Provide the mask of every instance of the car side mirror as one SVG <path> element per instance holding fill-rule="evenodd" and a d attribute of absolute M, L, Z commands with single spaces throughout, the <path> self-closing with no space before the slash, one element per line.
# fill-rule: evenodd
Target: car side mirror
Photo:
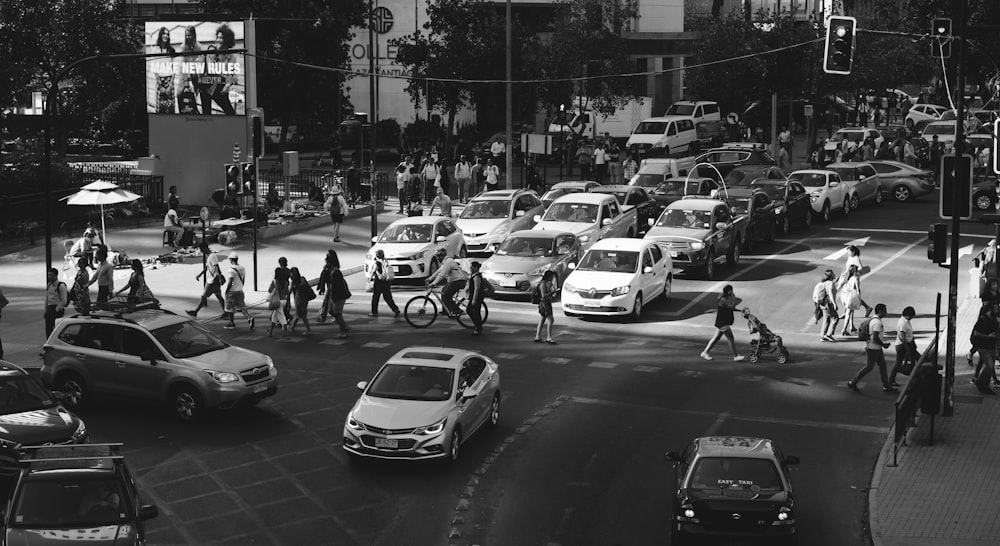
<path fill-rule="evenodd" d="M 797 465 L 800 463 L 800 459 L 796 456 L 786 456 L 784 461 L 786 465 Z"/>
<path fill-rule="evenodd" d="M 561 247 L 557 249 L 557 254 L 560 255 L 568 255 L 569 253 L 569 249 L 565 247 Z"/>
<path fill-rule="evenodd" d="M 356 386 L 359 390 L 364 391 L 367 386 L 368 382 L 366 381 L 361 381 L 356 384 Z"/>
<path fill-rule="evenodd" d="M 643 269 L 643 273 L 645 274 L 652 273 L 653 271 L 653 267 L 649 266 L 645 266 Z"/>
<path fill-rule="evenodd" d="M 535 215 L 534 214 L 533 219 L 536 223 L 540 221 L 541 221 L 541 215 Z"/>
<path fill-rule="evenodd" d="M 836 181 L 832 181 L 829 183 L 829 187 L 834 188 L 832 187 L 837 187 L 840 183 Z"/>
<path fill-rule="evenodd" d="M 578 265 L 574 262 L 570 262 L 572 263 L 567 264 L 567 268 L 571 270 L 575 270 L 577 266 Z"/>
<path fill-rule="evenodd" d="M 679 462 L 681 461 L 681 457 L 679 453 L 672 451 L 670 451 L 665 453 L 665 459 L 669 461 Z"/>
<path fill-rule="evenodd" d="M 724 230 L 727 226 L 728 225 L 724 222 L 717 222 L 715 225 L 716 230 Z"/>
<path fill-rule="evenodd" d="M 146 520 L 154 518 L 158 516 L 158 507 L 155 505 L 142 505 L 139 511 L 139 520 Z"/>
<path fill-rule="evenodd" d="M 655 225 L 655 220 L 652 218 L 648 218 L 647 221 L 648 225 L 651 227 Z"/>
<path fill-rule="evenodd" d="M 376 243 L 378 242 L 378 236 L 375 236 L 371 237 L 371 242 Z"/>
<path fill-rule="evenodd" d="M 612 222 L 613 221 L 609 218 L 606 218 L 602 220 L 601 225 L 603 226 L 607 226 L 611 224 Z"/>
<path fill-rule="evenodd" d="M 435 242 L 441 243 L 446 241 L 446 237 L 444 236 L 438 236 L 435 238 Z"/>
<path fill-rule="evenodd" d="M 143 351 L 140 357 L 143 361 L 147 361 L 155 365 L 156 362 L 159 356 L 155 351 Z"/>
<path fill-rule="evenodd" d="M 522 210 L 519 210 L 515 211 L 515 217 L 521 217 L 525 216 L 526 212 L 527 211 Z"/>

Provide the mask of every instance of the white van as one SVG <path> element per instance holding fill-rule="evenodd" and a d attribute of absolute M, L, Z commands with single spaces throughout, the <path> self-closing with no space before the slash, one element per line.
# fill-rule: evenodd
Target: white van
<path fill-rule="evenodd" d="M 698 138 L 694 119 L 690 116 L 664 116 L 644 120 L 634 129 L 626 144 L 626 148 L 630 151 L 652 156 L 663 156 L 678 155 L 682 153 L 692 154 L 698 151 Z"/>
<path fill-rule="evenodd" d="M 642 159 L 636 174 L 627 184 L 645 187 L 655 187 L 667 178 L 683 178 L 689 175 L 698 175 L 694 167 L 696 163 L 694 157 L 689 156 L 678 158 L 661 158 L 655 157 Z"/>

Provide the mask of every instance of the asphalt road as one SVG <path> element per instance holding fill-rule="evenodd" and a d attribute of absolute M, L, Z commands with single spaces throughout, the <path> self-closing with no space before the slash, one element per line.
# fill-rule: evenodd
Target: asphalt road
<path fill-rule="evenodd" d="M 692 437 L 713 434 L 757 435 L 772 438 L 803 461 L 792 473 L 797 491 L 801 545 L 866 545 L 864 496 L 878 451 L 891 425 L 893 396 L 882 393 L 874 374 L 864 379 L 860 396 L 843 385 L 864 362 L 860 342 L 819 343 L 816 327 L 808 324 L 812 288 L 825 268 L 841 271 L 845 243 L 863 244 L 862 259 L 873 271 L 862 280 L 864 299 L 889 305 L 891 330 L 902 306 L 916 306 L 915 328 L 924 339 L 933 328 L 934 296 L 947 289 L 947 272 L 926 261 L 926 226 L 935 221 L 936 205 L 927 201 L 864 209 L 805 231 L 795 231 L 749 256 L 736 268 L 723 267 L 716 282 L 678 276 L 671 301 L 651 304 L 640 323 L 556 318 L 557 346 L 530 343 L 537 315 L 528 302 L 491 302 L 487 335 L 477 339 L 447 320 L 419 332 L 398 318 L 367 319 L 367 301 L 359 278 L 350 278 L 355 295 L 346 311 L 355 331 L 349 340 L 335 339 L 333 325 L 319 326 L 313 336 L 271 341 L 262 332 L 214 330 L 234 343 L 271 354 L 280 370 L 281 387 L 277 396 L 248 411 L 215 416 L 195 427 L 176 423 L 157 407 L 110 402 L 83 412 L 96 441 L 124 441 L 140 488 L 161 510 L 149 526 L 150 544 L 357 544 L 634 545 L 667 543 L 672 471 L 662 453 L 681 449 Z M 504 397 L 500 427 L 478 433 L 466 444 L 456 465 L 421 463 L 350 464 L 339 446 L 344 414 L 357 397 L 356 382 L 367 379 L 396 350 L 415 343 L 479 348 L 501 364 Z M 767 355 L 757 364 L 731 362 L 724 344 L 715 349 L 716 360 L 707 363 L 697 357 L 712 328 L 715 296 L 726 282 L 732 284 L 744 304 L 786 340 L 792 359 L 783 366 Z M 750 338 L 740 321 L 735 328 L 742 352 Z M 968 236 L 961 243 L 980 249 L 987 238 Z M 964 295 L 969 276 L 962 272 L 958 294 Z M 969 224 L 965 229 L 986 235 L 988 228 Z M 413 292 L 397 291 L 399 304 Z"/>

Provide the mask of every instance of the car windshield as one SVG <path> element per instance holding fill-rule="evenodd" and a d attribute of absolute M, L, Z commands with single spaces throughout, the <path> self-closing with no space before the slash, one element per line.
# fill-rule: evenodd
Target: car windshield
<path fill-rule="evenodd" d="M 625 201 L 627 196 L 627 191 L 608 191 L 602 190 L 598 192 L 596 191 L 593 193 L 599 193 L 613 195 L 617 200 L 620 205 L 626 205 Z"/>
<path fill-rule="evenodd" d="M 730 207 L 732 215 L 737 216 L 747 214 L 749 210 L 750 203 L 750 199 L 742 197 L 740 198 L 730 198 L 726 200 Z"/>
<path fill-rule="evenodd" d="M 592 249 L 586 253 L 577 269 L 583 271 L 597 271 L 610 272 L 633 273 L 636 271 L 638 260 L 638 253 L 633 251 L 608 250 Z"/>
<path fill-rule="evenodd" d="M 577 203 L 553 203 L 547 210 L 543 218 L 546 221 L 552 221 L 582 223 L 593 223 L 597 221 L 598 207 L 596 204 Z"/>
<path fill-rule="evenodd" d="M 196 322 L 188 320 L 183 322 L 151 330 L 152 334 L 167 351 L 175 358 L 189 358 L 227 348 L 228 344 L 211 332 Z"/>
<path fill-rule="evenodd" d="M 496 251 L 496 255 L 504 255 L 520 257 L 549 257 L 553 255 L 553 244 L 554 240 L 550 238 L 526 237 L 508 237 Z"/>
<path fill-rule="evenodd" d="M 639 173 L 634 180 L 633 185 L 646 188 L 657 188 L 664 180 L 663 174 L 657 173 Z"/>
<path fill-rule="evenodd" d="M 432 225 L 428 224 L 395 224 L 389 226 L 382 234 L 379 240 L 380 243 L 426 243 L 430 241 Z"/>
<path fill-rule="evenodd" d="M 462 212 L 459 218 L 466 219 L 498 219 L 507 218 L 509 209 L 510 201 L 490 199 L 488 200 L 475 200 L 468 204 Z"/>
<path fill-rule="evenodd" d="M 451 396 L 451 390 L 453 383 L 454 370 L 447 368 L 413 365 L 389 364 L 383 367 L 368 387 L 367 395 L 380 398 L 427 401 L 441 401 L 448 400 Z"/>
<path fill-rule="evenodd" d="M 817 173 L 798 173 L 790 175 L 789 180 L 797 181 L 805 187 L 810 188 L 820 188 L 825 186 L 827 177 L 825 175 Z"/>
<path fill-rule="evenodd" d="M 0 414 L 14 414 L 53 406 L 54 402 L 50 394 L 40 383 L 29 376 L 19 374 L 0 378 Z"/>
<path fill-rule="evenodd" d="M 852 142 L 864 139 L 864 133 L 861 131 L 836 131 L 830 139 L 831 142 L 838 142 L 842 141 L 846 139 Z"/>
<path fill-rule="evenodd" d="M 688 487 L 693 489 L 710 490 L 725 492 L 730 491 L 770 493 L 778 492 L 783 490 L 783 484 L 777 469 L 773 461 L 767 459 L 728 457 L 705 457 L 698 460 L 690 475 Z"/>
<path fill-rule="evenodd" d="M 923 134 L 926 135 L 954 135 L 956 132 L 956 128 L 954 124 L 928 124 L 925 128 Z"/>
<path fill-rule="evenodd" d="M 666 112 L 666 115 L 681 115 L 688 116 L 693 114 L 695 107 L 694 105 L 686 104 L 672 104 Z"/>
<path fill-rule="evenodd" d="M 772 184 L 755 182 L 752 186 L 755 190 L 759 190 L 765 193 L 770 199 L 775 200 L 784 199 L 785 188 L 785 184 Z"/>
<path fill-rule="evenodd" d="M 710 212 L 678 209 L 668 209 L 662 214 L 655 226 L 662 227 L 675 227 L 695 229 L 708 229 L 710 225 Z"/>
<path fill-rule="evenodd" d="M 50 528 L 91 528 L 100 526 L 120 524 L 127 521 L 127 499 L 123 496 L 120 484 L 114 477 L 105 475 L 82 478 L 78 477 L 57 477 L 25 480 L 20 487 L 14 502 L 12 517 L 7 519 L 13 527 Z"/>
<path fill-rule="evenodd" d="M 856 172 L 854 168 L 846 167 L 839 167 L 831 169 L 839 174 L 842 180 L 856 180 Z"/>
<path fill-rule="evenodd" d="M 668 180 L 662 182 L 656 186 L 655 192 L 657 195 L 676 196 L 681 196 L 685 195 L 685 182 L 681 180 Z"/>
<path fill-rule="evenodd" d="M 656 134 L 661 135 L 666 131 L 667 122 L 663 121 L 642 121 L 633 132 L 633 134 Z"/>
<path fill-rule="evenodd" d="M 734 169 L 728 173 L 724 180 L 727 187 L 736 187 L 747 186 L 754 180 L 755 175 L 748 172 L 737 169 Z"/>

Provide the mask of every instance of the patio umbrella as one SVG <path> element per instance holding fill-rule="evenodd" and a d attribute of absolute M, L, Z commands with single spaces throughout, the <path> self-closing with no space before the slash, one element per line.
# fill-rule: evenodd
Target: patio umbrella
<path fill-rule="evenodd" d="M 91 206 L 98 205 L 101 211 L 101 235 L 105 245 L 107 245 L 105 230 L 105 222 L 103 210 L 104 205 L 111 205 L 135 201 L 142 196 L 122 189 L 112 182 L 98 180 L 81 187 L 80 191 L 62 199 L 69 205 Z"/>

